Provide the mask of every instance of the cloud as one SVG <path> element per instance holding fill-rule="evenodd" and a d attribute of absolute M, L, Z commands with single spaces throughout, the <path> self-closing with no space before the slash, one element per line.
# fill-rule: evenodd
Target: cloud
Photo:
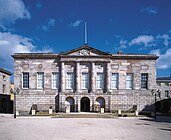
<path fill-rule="evenodd" d="M 154 43 L 155 39 L 152 35 L 141 35 L 136 38 L 134 38 L 131 42 L 130 40 L 129 46 L 136 45 L 144 45 L 146 47 L 150 46 L 154 46 L 157 44 Z"/>
<path fill-rule="evenodd" d="M 55 19 L 48 19 L 46 24 L 41 27 L 43 30 L 48 32 L 48 30 L 49 32 L 51 28 L 55 26 L 55 21 L 56 23 Z"/>
<path fill-rule="evenodd" d="M 12 23 L 13 25 L 17 19 L 30 19 L 31 17 L 29 12 L 25 6 L 23 2 L 24 1 L 18 0 L 0 0 L 0 28 L 3 28 L 1 29 L 6 30 L 8 26 L 9 27 Z"/>
<path fill-rule="evenodd" d="M 9 32 L 0 32 L 0 61 L 1 67 L 6 67 L 6 68 L 11 70 L 13 67 L 13 61 L 11 55 L 15 53 L 24 53 L 41 52 L 45 52 L 54 51 L 51 49 L 45 48 L 41 50 L 37 49 L 37 45 L 36 47 L 32 42 L 34 42 L 30 39 L 22 36 L 20 36 L 16 34 L 12 34 Z"/>
<path fill-rule="evenodd" d="M 163 39 L 164 40 L 163 44 L 167 47 L 169 45 L 169 41 L 171 38 L 166 34 L 162 34 L 164 35 L 159 35 L 158 34 L 157 39 Z"/>
<path fill-rule="evenodd" d="M 170 64 L 171 60 L 171 49 L 168 49 L 164 54 L 160 54 L 160 51 L 158 50 L 153 50 L 150 52 L 155 54 L 156 51 L 156 53 L 159 57 L 159 59 L 157 61 L 157 68 L 160 69 L 164 69 L 171 68 L 171 62 Z"/>
<path fill-rule="evenodd" d="M 82 20 L 76 20 L 76 21 L 69 24 L 70 27 L 78 27 L 82 22 Z"/>
<path fill-rule="evenodd" d="M 128 41 L 126 40 L 121 39 L 119 43 L 120 47 L 119 46 L 120 49 L 127 48 L 127 45 Z"/>
<path fill-rule="evenodd" d="M 156 49 L 158 50 L 151 50 L 150 54 L 154 54 L 158 56 L 160 56 L 160 49 Z"/>
<path fill-rule="evenodd" d="M 158 13 L 158 9 L 156 7 L 152 7 L 151 6 L 143 8 L 142 7 L 141 12 L 143 12 L 149 14 L 157 14 Z"/>

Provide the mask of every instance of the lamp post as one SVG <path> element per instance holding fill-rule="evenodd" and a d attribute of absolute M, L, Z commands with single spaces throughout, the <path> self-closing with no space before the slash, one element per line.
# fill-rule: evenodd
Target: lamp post
<path fill-rule="evenodd" d="M 156 112 L 156 110 L 157 106 L 156 108 L 157 96 L 161 97 L 160 96 L 161 91 L 158 89 L 156 91 L 153 89 L 151 90 L 152 96 L 153 94 L 155 98 L 154 107 L 154 118 L 156 121 L 156 115 L 157 117 Z"/>
<path fill-rule="evenodd" d="M 10 92 L 14 94 L 13 103 L 13 110 L 14 118 L 16 118 L 16 93 L 17 95 L 20 91 L 18 87 L 16 90 L 11 89 L 10 91 L 12 91 Z"/>

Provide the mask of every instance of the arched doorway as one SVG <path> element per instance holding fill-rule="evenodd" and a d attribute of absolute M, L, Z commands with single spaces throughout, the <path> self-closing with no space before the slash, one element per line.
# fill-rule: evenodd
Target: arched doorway
<path fill-rule="evenodd" d="M 96 100 L 98 103 L 100 107 L 100 108 L 104 108 L 105 110 L 105 99 L 102 97 L 98 97 Z"/>
<path fill-rule="evenodd" d="M 84 112 L 89 112 L 90 110 L 90 101 L 88 97 L 85 97 L 81 98 L 81 111 Z"/>
<path fill-rule="evenodd" d="M 73 97 L 67 97 L 66 99 L 67 105 L 71 106 L 70 107 L 70 112 L 74 112 L 75 110 L 75 101 Z"/>

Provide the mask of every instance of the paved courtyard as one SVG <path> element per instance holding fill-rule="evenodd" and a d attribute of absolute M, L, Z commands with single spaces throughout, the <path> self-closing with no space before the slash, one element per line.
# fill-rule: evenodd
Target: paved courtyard
<path fill-rule="evenodd" d="M 110 119 L 98 118 L 50 118 L 46 117 L 38 118 L 32 117 L 30 118 L 26 117 L 14 119 L 12 118 L 0 117 L 0 140 L 121 140 L 171 140 L 171 123 L 168 122 L 170 118 L 159 120 L 156 122 L 151 119 L 146 117 L 136 118 L 114 118 Z"/>

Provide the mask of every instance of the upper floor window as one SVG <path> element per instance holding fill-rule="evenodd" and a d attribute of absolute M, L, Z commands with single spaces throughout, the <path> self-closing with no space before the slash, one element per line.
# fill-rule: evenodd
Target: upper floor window
<path fill-rule="evenodd" d="M 160 86 L 161 86 L 161 83 L 158 82 L 157 85 Z"/>
<path fill-rule="evenodd" d="M 3 87 L 2 92 L 5 93 L 5 90 L 6 86 L 4 85 L 3 84 L 2 89 Z"/>
<path fill-rule="evenodd" d="M 43 89 L 44 87 L 44 73 L 42 72 L 38 72 L 37 75 L 37 88 L 39 89 Z"/>
<path fill-rule="evenodd" d="M 103 73 L 97 73 L 96 84 L 96 88 L 99 89 L 103 89 L 104 83 L 104 78 Z"/>
<path fill-rule="evenodd" d="M 66 88 L 69 89 L 73 89 L 74 87 L 74 74 L 72 72 L 68 72 L 67 74 L 66 81 Z"/>
<path fill-rule="evenodd" d="M 169 97 L 169 91 L 165 91 L 165 97 Z"/>
<path fill-rule="evenodd" d="M 133 87 L 133 74 L 131 73 L 127 73 L 126 78 L 126 89 L 132 89 Z"/>
<path fill-rule="evenodd" d="M 59 73 L 55 72 L 53 73 L 52 74 L 52 89 L 58 89 L 59 87 Z"/>
<path fill-rule="evenodd" d="M 165 86 L 169 86 L 169 83 L 165 83 Z"/>
<path fill-rule="evenodd" d="M 4 74 L 3 76 L 3 80 L 5 80 L 6 76 Z"/>
<path fill-rule="evenodd" d="M 89 85 L 89 74 L 87 73 L 82 73 L 82 79 L 81 83 L 82 89 L 88 89 Z"/>
<path fill-rule="evenodd" d="M 141 89 L 147 89 L 148 87 L 148 74 L 146 73 L 142 73 L 141 76 Z"/>
<path fill-rule="evenodd" d="M 25 71 L 22 76 L 22 88 L 29 88 L 29 73 L 25 73 Z"/>
<path fill-rule="evenodd" d="M 118 84 L 119 80 L 118 81 L 119 77 L 119 74 L 117 73 L 112 73 L 111 80 L 111 89 L 117 89 L 118 88 Z"/>

